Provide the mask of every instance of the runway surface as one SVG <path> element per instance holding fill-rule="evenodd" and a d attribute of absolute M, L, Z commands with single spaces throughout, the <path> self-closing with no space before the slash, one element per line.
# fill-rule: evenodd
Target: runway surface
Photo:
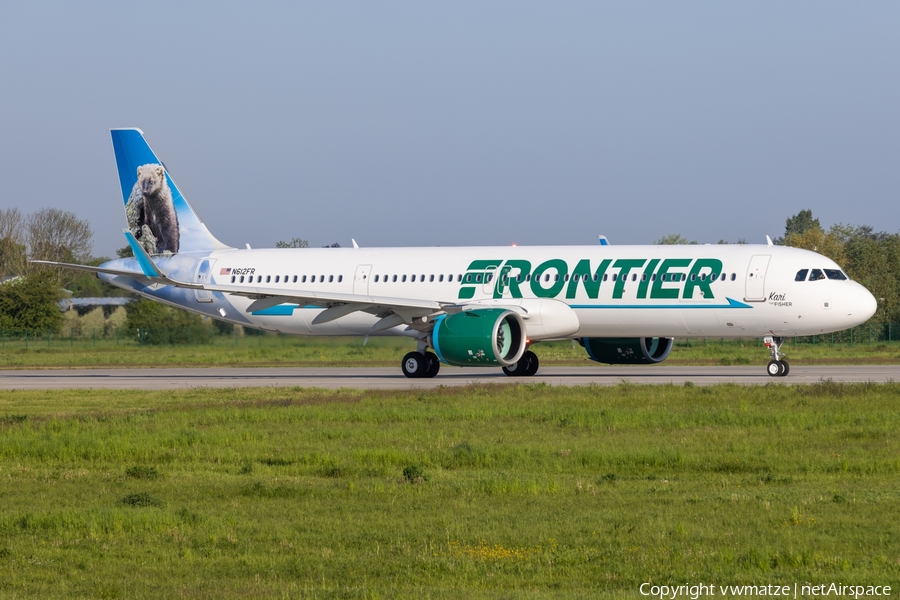
<path fill-rule="evenodd" d="M 30 370 L 0 370 L 0 390 L 24 389 L 29 390 L 73 389 L 137 389 L 148 390 L 282 386 L 371 389 L 418 389 L 475 384 L 540 383 L 557 386 L 586 385 L 616 385 L 624 381 L 639 384 L 683 384 L 689 380 L 697 385 L 728 383 L 748 385 L 815 383 L 827 379 L 843 382 L 877 382 L 900 381 L 900 366 L 792 366 L 788 377 L 769 377 L 763 365 L 751 366 L 705 367 L 659 366 L 624 367 L 542 367 L 537 375 L 529 378 L 513 378 L 505 376 L 499 369 L 488 369 L 443 367 L 439 375 L 432 379 L 408 379 L 396 368 L 178 368 L 132 369 Z"/>

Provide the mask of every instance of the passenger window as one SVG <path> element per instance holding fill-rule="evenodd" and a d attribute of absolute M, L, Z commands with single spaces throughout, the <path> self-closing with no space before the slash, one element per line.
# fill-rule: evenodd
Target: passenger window
<path fill-rule="evenodd" d="M 809 281 L 821 280 L 826 278 L 825 274 L 819 269 L 813 269 L 810 276 Z"/>
<path fill-rule="evenodd" d="M 481 283 L 482 281 L 482 276 L 481 274 L 477 274 L 475 277 L 475 282 L 477 283 Z"/>
<path fill-rule="evenodd" d="M 603 277 L 603 281 L 607 281 L 608 279 L 608 274 L 604 274 Z"/>
<path fill-rule="evenodd" d="M 633 282 L 637 280 L 637 274 L 632 274 L 632 280 Z"/>
<path fill-rule="evenodd" d="M 824 269 L 826 275 L 829 280 L 846 280 L 847 278 L 845 274 L 842 271 L 834 269 Z"/>
<path fill-rule="evenodd" d="M 415 282 L 416 280 L 416 276 L 414 273 L 411 277 L 411 282 Z"/>
<path fill-rule="evenodd" d="M 457 282 L 461 282 L 462 280 L 462 274 L 458 274 L 457 277 Z"/>
<path fill-rule="evenodd" d="M 647 274 L 645 273 L 643 273 L 641 277 L 641 281 L 643 282 L 647 281 Z"/>
<path fill-rule="evenodd" d="M 406 282 L 407 280 L 407 275 L 403 274 L 402 277 L 401 282 Z"/>
<path fill-rule="evenodd" d="M 612 281 L 617 281 L 617 274 L 615 273 L 613 274 L 612 275 Z"/>
<path fill-rule="evenodd" d="M 231 278 L 231 283 L 234 283 L 236 279 L 236 276 L 232 275 Z"/>
<path fill-rule="evenodd" d="M 731 275 L 731 281 L 735 281 L 736 279 L 736 275 L 737 274 L 733 273 Z"/>
<path fill-rule="evenodd" d="M 692 281 L 695 281 L 696 279 L 696 273 L 692 273 L 690 276 L 690 280 Z"/>
<path fill-rule="evenodd" d="M 281 276 L 276 276 L 275 279 L 275 283 L 279 283 L 280 277 Z"/>
<path fill-rule="evenodd" d="M 240 283 L 244 283 L 244 279 L 245 279 L 243 275 L 241 276 L 240 277 Z"/>
<path fill-rule="evenodd" d="M 425 276 L 424 274 L 420 274 L 420 282 L 425 282 Z"/>
<path fill-rule="evenodd" d="M 328 281 L 330 282 L 328 283 L 332 283 L 334 279 L 334 277 L 333 275 L 329 275 Z"/>
<path fill-rule="evenodd" d="M 397 275 L 393 275 L 392 278 L 392 282 L 397 282 Z"/>
<path fill-rule="evenodd" d="M 305 275 L 303 275 L 301 279 L 302 284 L 303 283 L 306 283 L 307 279 L 307 276 Z"/>
<path fill-rule="evenodd" d="M 802 269 L 797 272 L 797 273 L 795 277 L 795 281 L 800 282 L 805 281 L 807 277 L 809 270 L 810 269 Z"/>
<path fill-rule="evenodd" d="M 296 283 L 297 282 L 298 276 L 294 275 L 292 279 L 293 283 Z"/>
<path fill-rule="evenodd" d="M 516 281 L 519 283 L 523 282 L 522 281 L 522 275 L 520 274 L 516 276 Z"/>
<path fill-rule="evenodd" d="M 444 279 L 444 275 L 443 274 L 439 274 L 439 282 L 443 282 Z"/>
<path fill-rule="evenodd" d="M 597 273 L 594 273 L 592 278 L 593 282 L 598 282 L 599 278 L 599 277 Z"/>

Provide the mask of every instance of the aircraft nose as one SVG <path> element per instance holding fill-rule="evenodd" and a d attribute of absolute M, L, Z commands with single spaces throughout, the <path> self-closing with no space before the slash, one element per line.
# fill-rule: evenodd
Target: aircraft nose
<path fill-rule="evenodd" d="M 850 315 L 856 323 L 863 323 L 870 319 L 875 313 L 877 309 L 877 299 L 864 287 L 860 285 L 855 296 Z"/>

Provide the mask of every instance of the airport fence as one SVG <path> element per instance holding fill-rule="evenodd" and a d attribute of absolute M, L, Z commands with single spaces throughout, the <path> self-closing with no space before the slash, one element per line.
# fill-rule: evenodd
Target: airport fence
<path fill-rule="evenodd" d="M 123 328 L 108 327 L 101 329 L 71 329 L 60 331 L 50 331 L 23 329 L 0 329 L 0 349 L 75 348 L 103 347 L 204 345 L 244 347 L 251 346 L 308 345 L 322 342 L 321 338 L 315 338 L 267 333 L 237 328 L 230 332 L 206 327 L 170 328 L 166 327 L 140 330 L 127 330 Z M 790 346 L 813 345 L 868 345 L 891 344 L 900 342 L 900 323 L 871 323 L 842 331 L 820 335 L 789 338 L 786 344 Z M 679 337 L 674 341 L 677 347 L 707 346 L 712 344 L 763 346 L 762 338 Z"/>

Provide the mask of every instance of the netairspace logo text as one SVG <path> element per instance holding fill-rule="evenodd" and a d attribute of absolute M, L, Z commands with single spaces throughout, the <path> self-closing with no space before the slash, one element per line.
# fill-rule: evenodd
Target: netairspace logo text
<path fill-rule="evenodd" d="M 698 599 L 708 597 L 732 598 L 737 597 L 768 597 L 797 598 L 823 597 L 850 598 L 887 597 L 891 595 L 891 586 L 875 585 L 846 585 L 842 583 L 828 583 L 814 584 L 810 583 L 786 585 L 769 584 L 765 585 L 744 585 L 688 584 L 674 586 L 654 584 L 648 582 L 641 584 L 639 590 L 641 595 L 664 600 Z"/>

